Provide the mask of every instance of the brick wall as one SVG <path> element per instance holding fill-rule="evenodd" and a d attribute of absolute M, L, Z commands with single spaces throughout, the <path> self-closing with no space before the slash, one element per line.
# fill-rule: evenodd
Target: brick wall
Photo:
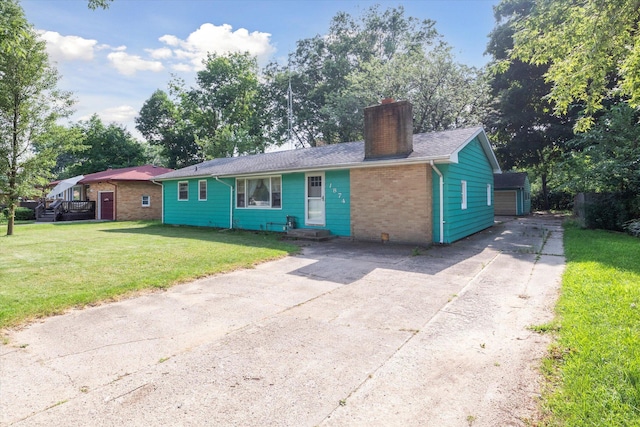
<path fill-rule="evenodd" d="M 390 242 L 418 244 L 432 244 L 432 195 L 431 173 L 428 165 L 408 165 L 402 166 L 351 169 L 351 229 L 353 238 L 361 240 L 372 240 L 381 241 L 381 233 L 388 233 Z"/>
<path fill-rule="evenodd" d="M 89 200 L 96 201 L 96 217 L 98 217 L 98 192 L 105 191 L 114 191 L 116 198 L 116 215 L 115 219 L 120 221 L 133 220 L 161 219 L 162 211 L 162 187 L 151 182 L 133 181 L 121 181 L 117 183 L 117 190 L 115 186 L 107 182 L 91 183 L 88 194 Z M 142 207 L 142 195 L 146 195 L 150 196 L 150 207 Z"/>
<path fill-rule="evenodd" d="M 412 105 L 407 101 L 399 101 L 397 102 L 390 102 L 368 107 L 364 109 L 364 122 L 365 158 L 368 159 L 401 157 L 405 157 L 413 151 L 413 126 Z"/>

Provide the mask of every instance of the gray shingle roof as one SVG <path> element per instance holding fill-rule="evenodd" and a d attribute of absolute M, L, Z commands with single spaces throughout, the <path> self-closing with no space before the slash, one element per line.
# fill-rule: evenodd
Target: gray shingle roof
<path fill-rule="evenodd" d="M 494 187 L 496 190 L 505 189 L 511 189 L 524 188 L 525 184 L 525 180 L 527 177 L 527 172 L 506 172 L 508 173 L 494 174 Z"/>
<path fill-rule="evenodd" d="M 266 173 L 361 166 L 369 163 L 374 164 L 382 160 L 364 160 L 364 141 L 358 141 L 325 146 L 227 158 L 218 158 L 161 175 L 155 178 L 159 180 L 206 176 L 231 176 L 247 174 Z M 482 127 L 473 127 L 446 131 L 418 134 L 414 135 L 413 144 L 413 151 L 408 157 L 392 160 L 399 163 L 417 161 L 441 160 L 453 156 L 478 134 L 485 135 Z M 496 161 L 493 170 L 500 170 Z M 492 152 L 490 156 L 495 160 Z"/>

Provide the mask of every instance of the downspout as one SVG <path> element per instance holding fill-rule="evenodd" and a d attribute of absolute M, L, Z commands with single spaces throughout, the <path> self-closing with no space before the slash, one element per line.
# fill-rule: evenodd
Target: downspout
<path fill-rule="evenodd" d="M 158 185 L 162 187 L 161 192 L 161 221 L 163 225 L 164 223 L 164 193 L 163 184 L 161 183 L 159 183 L 153 180 L 151 180 L 152 183 Z"/>
<path fill-rule="evenodd" d="M 230 189 L 230 220 L 229 229 L 233 229 L 233 186 L 224 182 L 220 180 L 218 176 L 214 176 L 215 180 L 229 187 Z"/>
<path fill-rule="evenodd" d="M 439 225 L 439 231 L 440 239 L 439 243 L 444 244 L 444 203 L 443 186 L 444 188 L 443 175 L 436 166 L 433 160 L 431 160 L 430 164 L 433 170 L 438 174 L 439 178 L 439 220 L 440 218 Z"/>

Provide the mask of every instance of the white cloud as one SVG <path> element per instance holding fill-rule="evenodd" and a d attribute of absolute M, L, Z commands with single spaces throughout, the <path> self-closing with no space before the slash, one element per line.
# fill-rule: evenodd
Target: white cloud
<path fill-rule="evenodd" d="M 152 49 L 145 49 L 145 51 L 149 53 L 152 58 L 157 59 L 166 59 L 172 57 L 173 53 L 172 50 L 166 47 L 162 47 L 164 48 Z"/>
<path fill-rule="evenodd" d="M 113 66 L 117 69 L 119 73 L 126 75 L 133 75 L 138 71 L 148 71 L 157 72 L 161 71 L 165 68 L 160 61 L 151 61 L 142 59 L 139 55 L 131 55 L 121 51 L 119 52 L 113 52 L 108 54 L 107 57 Z"/>
<path fill-rule="evenodd" d="M 257 57 L 259 62 L 266 62 L 275 49 L 270 43 L 271 34 L 257 31 L 251 32 L 243 28 L 234 31 L 230 25 L 226 24 L 216 26 L 206 22 L 184 40 L 180 39 L 173 35 L 164 35 L 158 40 L 175 49 L 173 53 L 176 58 L 189 61 L 191 70 L 202 70 L 202 61 L 207 58 L 207 53 L 225 54 L 231 52 L 248 52 Z M 175 70 L 186 71 L 185 62 L 172 66 Z"/>
<path fill-rule="evenodd" d="M 98 114 L 104 121 L 109 123 L 114 122 L 125 122 L 133 120 L 139 113 L 131 106 L 127 105 L 120 105 L 122 106 L 113 107 L 103 110 Z"/>
<path fill-rule="evenodd" d="M 39 31 L 41 38 L 46 41 L 47 51 L 51 59 L 55 61 L 68 60 L 72 61 L 74 60 L 91 61 L 94 57 L 94 49 L 97 44 L 97 40 L 87 39 L 77 36 L 64 36 L 57 32 L 51 31 Z"/>
<path fill-rule="evenodd" d="M 177 63 L 179 64 L 175 64 L 171 67 L 174 71 L 183 72 L 187 72 L 192 71 L 193 67 L 189 64 L 181 63 Z"/>

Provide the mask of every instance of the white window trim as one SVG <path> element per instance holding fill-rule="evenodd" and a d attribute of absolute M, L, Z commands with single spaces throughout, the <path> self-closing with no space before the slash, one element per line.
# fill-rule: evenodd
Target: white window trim
<path fill-rule="evenodd" d="M 249 209 L 278 210 L 282 210 L 282 175 L 270 175 L 268 176 L 252 176 L 240 178 L 236 178 L 236 186 L 235 209 Z M 259 179 L 269 179 L 269 190 L 270 194 L 269 201 L 269 206 L 249 206 L 246 197 L 246 192 L 248 187 L 247 182 L 249 180 L 256 180 Z M 273 186 L 271 180 L 274 178 L 280 178 L 280 207 L 272 207 L 271 205 L 273 198 L 272 190 Z M 238 181 L 243 180 L 245 181 L 244 187 L 245 195 L 245 207 L 238 206 L 238 199 L 237 195 Z"/>
<path fill-rule="evenodd" d="M 142 195 L 141 199 L 141 206 L 145 208 L 150 207 L 151 205 L 151 199 L 150 195 Z M 147 202 L 145 205 L 144 199 L 145 201 L 145 196 L 147 198 Z"/>
<path fill-rule="evenodd" d="M 492 204 L 492 188 L 491 184 L 487 184 L 487 206 L 491 206 Z"/>
<path fill-rule="evenodd" d="M 198 201 L 205 201 L 207 200 L 208 192 L 208 187 L 207 180 L 199 180 L 198 183 Z M 205 197 L 203 198 L 201 198 L 201 185 L 204 181 L 205 186 L 204 191 L 205 189 Z"/>
<path fill-rule="evenodd" d="M 465 180 L 461 180 L 461 208 L 462 210 L 466 210 L 468 206 L 467 195 L 467 181 Z"/>
<path fill-rule="evenodd" d="M 189 182 L 187 181 L 179 181 L 177 185 L 177 200 L 180 201 L 188 201 L 189 199 Z M 180 196 L 180 188 L 181 184 L 186 184 L 187 186 L 187 196 L 185 199 L 181 199 Z"/>

